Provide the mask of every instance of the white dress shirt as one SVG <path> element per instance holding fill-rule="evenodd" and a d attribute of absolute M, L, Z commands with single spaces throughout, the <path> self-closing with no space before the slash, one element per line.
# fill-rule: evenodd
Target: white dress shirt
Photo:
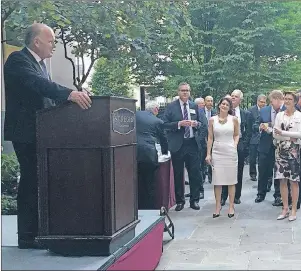
<path fill-rule="evenodd" d="M 43 69 L 40 63 L 40 62 L 42 59 L 33 51 L 27 47 L 26 46 L 27 49 L 32 55 L 40 66 L 43 72 Z"/>
<path fill-rule="evenodd" d="M 183 119 L 184 121 L 184 103 L 180 98 L 179 100 L 182 113 Z M 190 109 L 189 105 L 189 101 L 187 101 L 186 104 L 187 104 L 186 107 L 188 114 L 188 120 L 191 120 Z M 193 131 L 192 127 L 189 127 L 190 133 L 190 138 L 194 137 L 193 132 Z M 179 129 L 182 127 L 178 126 Z M 195 113 L 196 115 L 196 112 Z"/>
<path fill-rule="evenodd" d="M 205 106 L 205 112 L 208 123 L 210 118 L 211 118 L 212 110 L 208 110 Z"/>
<path fill-rule="evenodd" d="M 235 116 L 237 117 L 239 125 L 239 135 L 240 139 L 242 137 L 241 128 L 241 119 L 240 108 L 238 105 L 235 109 L 234 107 L 235 112 Z"/>

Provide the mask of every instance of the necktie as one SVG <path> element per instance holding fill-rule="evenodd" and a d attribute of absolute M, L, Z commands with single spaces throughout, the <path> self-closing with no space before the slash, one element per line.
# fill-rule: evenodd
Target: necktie
<path fill-rule="evenodd" d="M 39 62 L 39 63 L 41 67 L 45 78 L 49 80 L 50 80 L 50 77 L 48 73 L 47 68 L 43 60 L 42 60 L 40 61 Z M 54 106 L 55 104 L 56 103 L 52 100 L 48 98 L 45 97 L 43 98 L 44 108 L 48 108 Z"/>
<path fill-rule="evenodd" d="M 47 69 L 47 68 L 43 60 L 42 59 L 39 63 L 42 68 L 45 78 L 49 79 L 49 75 Z"/>
<path fill-rule="evenodd" d="M 236 116 L 236 111 L 234 107 L 233 110 L 233 111 L 232 115 L 235 116 Z"/>
<path fill-rule="evenodd" d="M 184 138 L 189 138 L 190 136 L 190 128 L 189 126 L 185 126 L 185 129 Z M 188 114 L 187 107 L 187 103 L 182 104 L 184 105 L 184 120 L 188 120 Z"/>

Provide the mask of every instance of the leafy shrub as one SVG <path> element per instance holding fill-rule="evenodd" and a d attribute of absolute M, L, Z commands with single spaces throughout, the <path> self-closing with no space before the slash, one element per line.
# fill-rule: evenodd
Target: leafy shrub
<path fill-rule="evenodd" d="M 11 196 L 5 195 L 1 195 L 1 203 L 2 215 L 16 215 L 17 213 L 17 202 L 16 198 Z"/>
<path fill-rule="evenodd" d="M 15 154 L 1 154 L 1 186 L 2 194 L 6 195 L 15 196 L 17 192 L 18 184 L 19 172 L 19 164 L 18 162 Z"/>

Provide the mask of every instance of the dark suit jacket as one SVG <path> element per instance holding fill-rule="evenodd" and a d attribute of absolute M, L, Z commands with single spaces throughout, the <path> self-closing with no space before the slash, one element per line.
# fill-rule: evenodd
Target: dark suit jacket
<path fill-rule="evenodd" d="M 213 108 L 211 110 L 211 116 L 210 117 L 217 115 L 217 110 Z M 203 108 L 199 111 L 202 112 L 205 114 L 205 115 L 207 119 L 206 112 L 205 108 Z"/>
<path fill-rule="evenodd" d="M 263 130 L 260 134 L 260 139 L 258 147 L 258 151 L 264 153 L 268 153 L 272 147 L 273 148 L 274 148 L 273 141 L 273 136 L 271 132 L 270 134 L 264 131 Z M 261 123 L 267 123 L 272 122 L 271 115 L 272 106 L 271 105 L 263 107 L 260 111 L 260 115 L 258 121 L 256 125 L 254 125 L 254 129 L 258 129 L 259 131 L 259 127 Z M 283 106 L 280 111 L 285 110 L 285 107 Z"/>
<path fill-rule="evenodd" d="M 260 115 L 257 104 L 256 106 L 252 106 L 249 110 L 251 114 L 250 116 L 250 120 L 252 127 L 252 136 L 250 142 L 250 144 L 254 145 L 258 145 L 259 143 L 260 137 L 260 133 L 258 128 L 256 124 L 258 122 Z"/>
<path fill-rule="evenodd" d="M 155 145 L 158 139 L 160 143 L 161 147 L 162 154 L 168 154 L 168 145 L 167 140 L 164 133 L 163 126 L 163 121 L 158 118 L 148 111 L 136 111 L 136 122 L 137 144 L 137 162 L 146 162 L 156 164 L 158 163 L 158 158 L 157 151 Z"/>
<path fill-rule="evenodd" d="M 252 128 L 250 124 L 250 112 L 247 111 L 240 108 L 240 113 L 241 121 L 240 125 L 241 133 L 241 137 L 238 144 L 238 151 L 244 152 L 246 157 L 249 153 L 249 146 L 252 133 Z"/>
<path fill-rule="evenodd" d="M 6 101 L 6 107 L 4 129 L 4 140 L 25 143 L 31 143 L 35 142 L 36 136 L 36 112 L 39 110 L 44 108 L 44 97 L 55 100 L 62 101 L 67 100 L 71 92 L 71 90 L 48 80 L 43 72 L 41 67 L 29 51 L 25 48 L 20 51 L 12 53 L 8 58 L 4 66 L 5 97 Z"/>
<path fill-rule="evenodd" d="M 181 147 L 183 143 L 184 137 L 185 127 L 178 128 L 178 122 L 183 120 L 183 116 L 179 100 L 177 100 L 169 104 L 168 104 L 165 110 L 163 118 L 164 124 L 167 134 L 169 149 L 172 153 L 177 152 Z M 200 114 L 197 105 L 189 100 L 189 108 L 195 110 L 195 114 L 191 113 L 190 112 L 191 120 L 198 120 L 198 127 L 193 128 L 194 136 L 200 150 L 202 145 L 201 141 L 203 137 L 207 137 L 206 134 L 208 130 L 208 126 L 205 114 Z"/>

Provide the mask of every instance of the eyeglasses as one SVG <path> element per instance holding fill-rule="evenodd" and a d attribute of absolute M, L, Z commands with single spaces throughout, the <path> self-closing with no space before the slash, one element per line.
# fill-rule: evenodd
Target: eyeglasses
<path fill-rule="evenodd" d="M 191 90 L 187 89 L 181 89 L 180 92 L 189 92 Z"/>

